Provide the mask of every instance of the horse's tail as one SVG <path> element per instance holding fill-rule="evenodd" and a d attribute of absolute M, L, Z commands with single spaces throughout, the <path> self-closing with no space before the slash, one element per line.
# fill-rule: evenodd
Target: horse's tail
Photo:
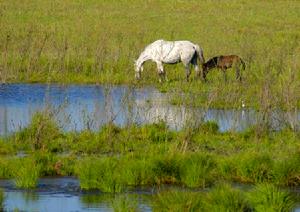
<path fill-rule="evenodd" d="M 197 53 L 199 59 L 201 63 L 201 65 L 205 63 L 205 58 L 204 60 L 203 52 L 202 48 L 199 47 L 199 45 L 195 44 L 195 49 Z"/>

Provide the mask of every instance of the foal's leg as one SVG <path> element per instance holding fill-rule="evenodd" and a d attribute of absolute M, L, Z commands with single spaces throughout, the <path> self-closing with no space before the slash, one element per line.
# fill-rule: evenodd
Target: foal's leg
<path fill-rule="evenodd" d="M 222 68 L 221 71 L 222 69 L 224 81 L 227 82 L 226 69 L 227 68 Z"/>
<path fill-rule="evenodd" d="M 240 73 L 240 69 L 237 65 L 236 70 L 236 80 L 242 81 L 241 72 Z"/>

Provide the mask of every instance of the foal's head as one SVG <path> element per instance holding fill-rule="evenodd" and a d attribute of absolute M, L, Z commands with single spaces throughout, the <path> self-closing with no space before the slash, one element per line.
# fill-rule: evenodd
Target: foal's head
<path fill-rule="evenodd" d="M 202 79 L 206 81 L 206 76 L 209 69 L 209 68 L 207 63 L 203 63 L 202 66 Z"/>
<path fill-rule="evenodd" d="M 217 67 L 218 65 L 218 63 L 219 57 L 214 57 L 210 59 L 206 62 L 202 64 L 202 77 L 205 81 L 206 80 L 206 76 L 209 70 L 210 70 Z"/>

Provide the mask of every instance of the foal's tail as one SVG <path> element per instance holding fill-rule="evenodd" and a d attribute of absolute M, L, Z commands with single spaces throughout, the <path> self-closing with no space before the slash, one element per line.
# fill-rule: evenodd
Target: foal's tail
<path fill-rule="evenodd" d="M 195 44 L 195 49 L 197 53 L 197 55 L 200 61 L 201 65 L 205 63 L 205 58 L 204 60 L 203 52 L 202 48 L 199 47 L 199 45 Z"/>

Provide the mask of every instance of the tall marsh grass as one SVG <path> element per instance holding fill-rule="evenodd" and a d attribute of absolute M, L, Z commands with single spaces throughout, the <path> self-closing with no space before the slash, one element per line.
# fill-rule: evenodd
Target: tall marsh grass
<path fill-rule="evenodd" d="M 154 201 L 153 206 L 154 211 L 202 211 L 202 201 L 201 194 L 194 192 L 171 190 L 172 191 L 166 191 L 158 193 Z"/>
<path fill-rule="evenodd" d="M 26 128 L 15 134 L 15 141 L 16 145 L 24 146 L 24 148 L 28 148 L 26 150 L 30 149 L 34 151 L 35 150 L 42 150 L 46 148 L 51 149 L 49 148 L 52 144 L 52 141 L 56 139 L 57 138 L 61 137 L 61 133 L 60 129 L 54 120 L 54 117 L 50 113 L 46 111 L 47 112 L 39 112 L 35 114 L 32 118 L 30 125 L 26 127 Z M 53 146 L 53 152 L 54 150 L 55 152 L 57 147 Z"/>
<path fill-rule="evenodd" d="M 266 211 L 270 212 L 281 211 L 286 212 L 291 211 L 294 209 L 295 205 L 295 201 L 292 196 L 288 192 L 280 190 L 276 187 L 274 185 L 268 184 L 261 184 L 256 186 L 256 187 L 253 191 L 248 194 L 250 203 L 253 205 L 255 211 L 260 212 Z"/>
<path fill-rule="evenodd" d="M 235 212 L 241 211 L 239 212 L 251 211 L 250 205 L 249 204 L 244 194 L 244 193 L 237 189 L 233 188 L 229 185 L 225 184 L 220 184 L 213 188 L 207 195 L 204 202 L 206 210 L 215 212 L 220 211 L 237 211 Z"/>
<path fill-rule="evenodd" d="M 259 211 L 257 212 L 266 211 L 292 211 L 295 207 L 296 200 L 294 198 L 290 193 L 282 190 L 271 184 L 260 184 L 249 190 L 247 189 L 236 188 L 228 184 L 221 183 L 204 192 L 200 192 L 184 191 L 176 189 L 172 189 L 164 191 L 160 191 L 154 198 L 153 203 L 153 207 L 154 211 L 210 211 L 214 212 L 221 211 L 229 211 L 242 212 Z"/>
<path fill-rule="evenodd" d="M 24 158 L 21 160 L 19 160 L 19 162 L 15 170 L 14 168 L 13 174 L 16 187 L 20 188 L 29 189 L 35 188 L 38 182 L 40 175 L 41 166 L 35 162 L 35 161 L 30 158 Z"/>
<path fill-rule="evenodd" d="M 208 154 L 195 153 L 187 156 L 186 157 L 182 162 L 180 176 L 181 176 L 181 180 L 186 186 L 191 187 L 200 187 L 204 188 L 212 184 L 214 180 L 212 180 L 216 177 L 214 173 L 216 173 L 216 162 L 213 156 Z"/>
<path fill-rule="evenodd" d="M 98 189 L 104 192 L 109 192 L 113 193 L 122 191 L 124 185 L 121 181 L 121 174 L 118 168 L 118 160 L 114 158 L 86 158 L 79 163 L 75 168 L 75 172 L 79 179 L 80 183 L 80 187 L 83 189 Z"/>
<path fill-rule="evenodd" d="M 123 195 L 119 196 L 115 196 L 115 197 L 112 202 L 112 207 L 115 212 L 134 212 L 141 211 L 138 207 L 138 205 L 136 201 L 132 199 L 129 199 L 126 195 Z"/>

